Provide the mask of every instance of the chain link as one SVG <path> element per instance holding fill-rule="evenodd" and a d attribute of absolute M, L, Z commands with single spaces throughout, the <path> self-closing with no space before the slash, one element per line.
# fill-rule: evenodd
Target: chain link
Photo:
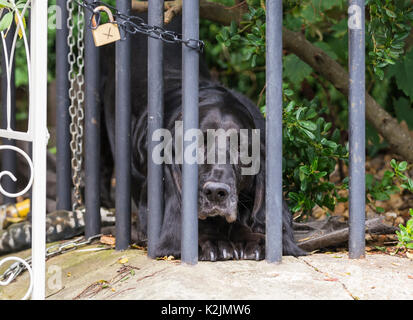
<path fill-rule="evenodd" d="M 204 48 L 204 42 L 197 39 L 184 39 L 182 34 L 172 31 L 165 30 L 164 28 L 157 26 L 153 26 L 146 24 L 144 20 L 137 16 L 130 16 L 122 13 L 114 7 L 107 4 L 101 1 L 97 1 L 90 3 L 78 0 L 75 0 L 78 5 L 92 12 L 92 19 L 94 15 L 96 20 L 99 23 L 100 14 L 93 11 L 95 8 L 102 5 L 110 8 L 116 21 L 115 23 L 127 33 L 132 34 L 141 33 L 146 35 L 149 37 L 160 40 L 167 43 L 174 43 L 183 44 L 187 47 L 202 52 Z M 89 27 L 92 27 L 90 22 Z"/>
<path fill-rule="evenodd" d="M 45 255 L 46 260 L 54 256 L 78 249 L 80 247 L 88 245 L 92 243 L 96 239 L 101 237 L 103 235 L 99 234 L 89 238 L 85 240 L 83 236 L 70 241 L 61 244 L 57 244 L 49 247 L 46 251 L 46 257 Z M 7 279 L 6 284 L 10 283 L 19 275 L 27 269 L 23 263 L 19 262 L 15 262 L 2 274 L 0 276 L 0 281 Z M 31 256 L 23 260 L 31 266 L 32 261 Z"/>
<path fill-rule="evenodd" d="M 74 187 L 74 197 L 73 210 L 78 209 L 82 204 L 81 188 L 82 180 L 81 174 L 83 158 L 82 159 L 83 147 L 83 131 L 84 109 L 84 93 L 83 88 L 84 82 L 84 28 L 85 22 L 83 9 L 80 7 L 77 8 L 77 41 L 75 38 L 74 32 L 75 26 L 74 17 L 75 13 L 74 0 L 69 0 L 67 3 L 68 17 L 67 24 L 69 33 L 68 37 L 69 55 L 68 53 L 69 71 L 69 77 L 70 85 L 69 94 L 70 100 L 69 113 L 71 117 L 70 132 L 72 138 L 70 144 L 72 155 L 72 159 L 71 163 L 73 172 L 72 178 Z M 77 48 L 77 54 L 75 51 L 75 44 Z"/>
<path fill-rule="evenodd" d="M 74 193 L 73 211 L 82 206 L 82 197 L 81 193 L 82 177 L 81 173 L 83 162 L 83 141 L 84 101 L 84 93 L 83 88 L 85 80 L 84 75 L 84 28 L 85 26 L 84 9 L 91 11 L 97 22 L 100 22 L 100 14 L 93 12 L 95 8 L 102 5 L 108 7 L 112 11 L 118 25 L 121 28 L 127 33 L 131 34 L 142 33 L 152 38 L 160 40 L 167 43 L 179 43 L 196 50 L 202 53 L 204 46 L 204 42 L 196 39 L 190 39 L 184 40 L 182 34 L 167 30 L 158 26 L 147 25 L 141 17 L 125 15 L 115 8 L 101 1 L 87 2 L 76 0 L 68 0 L 67 3 L 68 16 L 67 25 L 69 33 L 67 41 L 69 48 L 68 60 L 69 66 L 69 73 L 68 75 L 70 83 L 69 96 L 70 100 L 69 113 L 71 117 L 70 131 L 71 137 L 70 146 L 72 154 L 71 164 L 73 172 L 72 179 L 74 187 Z M 74 15 L 77 10 L 77 41 L 75 38 L 75 26 Z M 75 2 L 78 6 L 75 10 Z M 89 27 L 92 28 L 90 21 Z M 74 51 L 77 46 L 77 52 Z"/>

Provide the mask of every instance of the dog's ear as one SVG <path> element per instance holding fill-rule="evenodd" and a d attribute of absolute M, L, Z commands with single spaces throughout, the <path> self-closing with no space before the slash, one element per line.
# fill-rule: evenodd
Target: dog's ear
<path fill-rule="evenodd" d="M 181 196 L 182 192 L 181 180 L 180 177 L 182 176 L 181 169 L 179 165 L 173 162 L 170 166 L 169 164 L 168 166 L 170 169 L 171 174 L 173 182 L 175 186 L 175 189 L 178 195 Z"/>
<path fill-rule="evenodd" d="M 167 166 L 170 171 L 172 181 L 175 187 L 176 193 L 179 199 L 179 201 L 181 200 L 182 190 L 182 182 L 181 178 L 182 176 L 181 167 L 180 165 L 176 163 L 176 159 L 177 155 L 176 154 L 177 150 L 175 150 L 175 141 L 178 137 L 175 136 L 175 131 L 171 129 L 172 137 L 172 162 L 169 166 L 168 164 Z M 181 113 L 179 117 L 177 120 L 181 120 Z M 171 128 L 171 125 L 167 127 Z M 183 156 L 181 154 L 181 160 Z"/>
<path fill-rule="evenodd" d="M 264 170 L 260 170 L 260 172 L 256 175 L 255 180 L 255 192 L 253 208 L 252 212 L 252 216 L 253 218 L 257 218 L 260 220 L 265 217 L 260 217 L 260 210 L 261 212 L 264 208 L 265 204 L 265 179 Z"/>
<path fill-rule="evenodd" d="M 252 227 L 255 232 L 264 232 L 265 226 L 265 154 L 264 156 L 265 150 L 265 146 L 261 142 L 261 154 L 260 158 L 261 164 L 259 173 L 255 177 L 254 186 L 255 190 L 253 207 L 251 216 L 252 220 Z"/>

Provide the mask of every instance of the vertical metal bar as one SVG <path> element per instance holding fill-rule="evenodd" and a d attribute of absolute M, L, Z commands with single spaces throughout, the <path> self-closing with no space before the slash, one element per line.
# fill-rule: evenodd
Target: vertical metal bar
<path fill-rule="evenodd" d="M 68 74 L 69 70 L 68 59 L 69 48 L 67 43 L 68 33 L 67 21 L 68 17 L 67 4 L 67 0 L 57 0 L 56 3 L 60 11 L 60 27 L 56 31 L 56 83 L 57 87 L 56 92 L 56 144 L 57 148 L 56 161 L 56 204 L 57 210 L 71 210 L 72 206 L 71 195 L 71 158 L 70 141 L 71 139 L 69 127 L 70 123 L 69 106 L 70 105 L 68 92 L 69 88 L 69 81 Z"/>
<path fill-rule="evenodd" d="M 116 250 L 127 250 L 131 240 L 131 193 L 130 189 L 131 179 L 131 144 L 130 140 L 131 122 L 130 123 L 131 115 L 130 68 L 130 36 L 125 32 L 125 40 L 116 42 L 116 129 L 115 129 L 116 153 L 115 157 L 116 175 Z M 124 14 L 129 14 L 131 9 L 131 0 L 116 0 L 116 6 L 119 11 Z"/>
<path fill-rule="evenodd" d="M 350 172 L 350 179 L 349 183 L 350 193 L 349 199 L 350 203 L 349 226 L 350 230 L 349 239 L 349 258 L 362 258 L 365 254 L 365 4 L 365 0 L 349 0 L 349 14 L 349 62 L 350 80 L 349 85 L 350 89 L 349 94 L 349 120 Z"/>
<path fill-rule="evenodd" d="M 266 261 L 273 263 L 279 263 L 282 259 L 282 212 L 283 208 L 282 201 L 282 101 L 282 27 L 283 13 L 282 0 L 267 0 L 266 9 L 266 39 L 267 43 L 266 52 L 266 108 L 266 211 Z"/>
<path fill-rule="evenodd" d="M 4 50 L 2 50 L 2 70 L 3 70 L 1 79 L 2 95 L 1 101 L 2 105 L 2 119 L 1 124 L 2 128 L 7 128 L 7 112 L 8 90 L 8 85 L 10 85 L 10 104 L 11 102 L 10 127 L 12 129 L 16 129 L 16 122 L 15 113 L 16 107 L 15 90 L 16 92 L 15 83 L 15 58 L 13 61 L 13 65 L 11 71 L 11 75 L 10 84 L 8 82 L 6 69 L 7 67 L 6 58 L 4 54 Z M 2 150 L 2 171 L 9 171 L 15 175 L 17 171 L 16 161 L 17 161 L 15 152 L 11 150 Z M 13 41 L 14 34 L 16 29 L 13 23 L 5 40 L 7 48 L 6 48 L 9 61 L 11 61 L 11 57 L 10 57 Z M 16 183 L 9 177 L 5 175 L 3 185 L 6 191 L 10 193 L 16 193 L 17 187 Z M 1 144 L 14 146 L 16 145 L 16 141 L 3 138 Z M 10 198 L 4 195 L 3 196 L 4 203 L 15 203 L 15 198 Z"/>
<path fill-rule="evenodd" d="M 182 227 L 181 250 L 181 257 L 182 263 L 192 264 L 196 264 L 198 260 L 198 164 L 188 164 L 184 156 L 182 175 L 182 182 L 183 186 L 182 195 Z M 198 108 L 199 96 L 199 55 L 197 51 L 183 45 L 182 54 L 182 73 L 183 79 L 182 88 L 183 122 L 184 136 L 191 129 L 197 129 L 199 126 L 199 112 Z M 184 1 L 183 6 L 183 39 L 199 39 L 199 1 Z M 184 139 L 184 149 L 193 142 Z"/>
<path fill-rule="evenodd" d="M 164 188 L 163 181 L 163 166 L 155 163 L 152 159 L 152 152 L 157 143 L 153 142 L 152 137 L 153 132 L 163 126 L 164 101 L 163 100 L 163 42 L 156 39 L 149 38 L 148 41 L 148 184 L 147 188 L 148 200 L 148 256 L 155 259 L 155 251 L 158 244 L 163 215 L 163 192 Z M 149 1 L 148 14 L 148 24 L 163 27 L 164 11 L 164 0 L 153 0 Z"/>
<path fill-rule="evenodd" d="M 32 123 L 33 135 L 33 159 L 34 171 L 32 213 L 32 258 L 33 280 L 34 284 L 32 298 L 35 299 L 45 299 L 45 272 L 46 226 L 46 158 L 48 134 L 47 129 L 47 41 L 48 4 L 46 0 L 33 0 L 31 6 L 31 16 L 33 20 L 30 27 L 31 43 L 31 86 L 29 101 L 30 108 L 34 108 Z"/>
<path fill-rule="evenodd" d="M 92 34 L 89 29 L 89 22 L 92 16 L 92 12 L 85 10 L 85 101 L 85 210 L 85 234 L 86 238 L 99 234 L 101 230 L 100 203 L 100 130 L 99 85 L 99 49 L 95 46 Z"/>

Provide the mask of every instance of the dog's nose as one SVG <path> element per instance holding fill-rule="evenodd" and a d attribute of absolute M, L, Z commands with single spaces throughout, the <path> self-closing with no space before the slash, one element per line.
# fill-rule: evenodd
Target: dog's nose
<path fill-rule="evenodd" d="M 211 182 L 207 182 L 204 186 L 203 191 L 208 200 L 212 202 L 221 202 L 227 199 L 230 191 L 230 189 L 228 185 L 223 183 Z"/>

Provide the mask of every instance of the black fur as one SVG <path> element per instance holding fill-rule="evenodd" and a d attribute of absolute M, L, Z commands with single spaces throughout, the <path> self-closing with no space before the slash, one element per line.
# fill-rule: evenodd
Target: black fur
<path fill-rule="evenodd" d="M 207 69 L 201 60 L 200 71 L 200 85 L 199 89 L 200 99 L 200 126 L 202 130 L 221 128 L 223 123 L 230 127 L 252 129 L 261 129 L 261 163 L 260 172 L 254 176 L 242 176 L 237 165 L 216 166 L 200 165 L 200 203 L 203 190 L 202 181 L 217 181 L 233 186 L 230 192 L 238 199 L 236 220 L 229 223 L 224 216 L 211 216 L 203 220 L 199 219 L 199 260 L 251 259 L 258 260 L 265 258 L 265 153 L 265 121 L 257 107 L 249 99 L 234 91 L 230 90 L 211 80 Z M 146 235 L 147 217 L 147 195 L 146 191 L 147 161 L 147 36 L 135 35 L 133 39 L 132 70 L 132 178 L 132 195 L 139 212 L 140 235 L 143 239 Z M 164 165 L 165 186 L 164 197 L 165 209 L 160 244 L 157 250 L 157 256 L 180 256 L 181 234 L 181 165 Z M 164 56 L 165 82 L 165 120 L 164 127 L 174 133 L 174 122 L 182 119 L 181 108 L 181 47 L 175 44 L 165 44 Z M 114 61 L 114 46 L 108 46 L 103 50 L 101 59 L 103 71 L 102 81 L 104 116 L 105 125 L 112 153 L 114 155 L 115 79 Z M 306 254 L 295 243 L 292 230 L 291 215 L 284 202 L 283 219 L 283 254 L 296 256 Z M 180 32 L 181 28 L 179 18 L 166 28 Z M 111 156 L 103 146 L 103 159 L 108 159 L 104 165 L 106 167 L 111 164 Z M 107 174 L 103 181 L 106 190 L 110 178 Z M 203 209 L 200 204 L 200 216 Z"/>

